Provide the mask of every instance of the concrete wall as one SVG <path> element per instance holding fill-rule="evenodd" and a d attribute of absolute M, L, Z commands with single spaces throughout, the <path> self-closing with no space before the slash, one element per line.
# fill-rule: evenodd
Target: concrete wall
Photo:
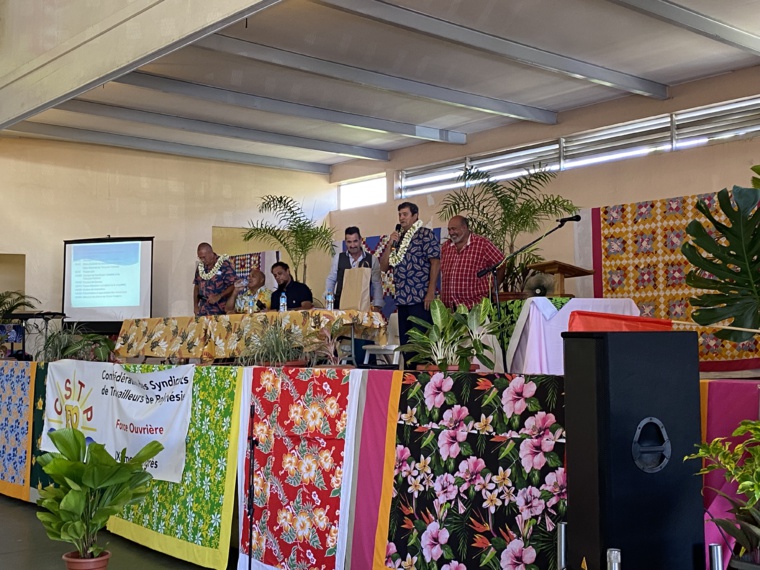
<path fill-rule="evenodd" d="M 0 253 L 26 255 L 26 293 L 39 298 L 43 310 L 61 310 L 64 240 L 104 237 L 154 236 L 154 316 L 192 315 L 192 282 L 198 242 L 212 242 L 212 226 L 243 227 L 256 217 L 259 197 L 269 193 L 289 195 L 304 201 L 307 210 L 322 218 L 338 205 L 336 190 L 324 176 L 87 145 L 26 139 L 2 138 L 0 143 L 0 198 L 4 206 L 2 215 L 3 239 L 0 243 Z"/>

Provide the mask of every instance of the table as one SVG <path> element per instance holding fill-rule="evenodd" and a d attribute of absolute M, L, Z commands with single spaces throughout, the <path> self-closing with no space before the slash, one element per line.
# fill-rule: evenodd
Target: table
<path fill-rule="evenodd" d="M 563 343 L 561 333 L 567 331 L 570 313 L 577 310 L 639 316 L 639 309 L 631 299 L 603 298 L 599 299 L 585 298 L 575 298 L 566 303 L 561 309 L 557 309 L 547 297 L 533 297 L 526 301 L 509 342 L 507 353 L 507 367 L 510 372 L 528 374 L 564 375 Z"/>
<path fill-rule="evenodd" d="M 221 358 L 231 358 L 239 355 L 244 347 L 246 339 L 264 318 L 272 322 L 280 316 L 285 325 L 299 328 L 306 332 L 330 326 L 335 320 L 342 319 L 347 324 L 341 333 L 352 338 L 356 337 L 384 344 L 386 334 L 386 320 L 380 313 L 351 310 L 338 310 L 313 309 L 281 312 L 268 311 L 263 313 L 186 317 L 172 317 L 124 320 L 117 341 L 115 352 L 120 357 L 194 358 L 205 362 Z"/>

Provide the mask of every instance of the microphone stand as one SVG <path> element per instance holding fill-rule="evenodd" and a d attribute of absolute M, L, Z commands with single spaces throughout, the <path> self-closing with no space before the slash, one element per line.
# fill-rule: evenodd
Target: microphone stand
<path fill-rule="evenodd" d="M 249 461 L 247 511 L 248 517 L 249 546 L 248 553 L 248 570 L 252 570 L 252 557 L 253 539 L 252 535 L 253 527 L 253 512 L 254 474 L 254 450 L 257 445 L 254 439 L 254 432 L 253 428 L 255 404 L 251 403 L 249 419 L 248 434 L 248 449 Z"/>
<path fill-rule="evenodd" d="M 568 220 L 560 220 L 558 225 L 517 250 L 507 255 L 499 262 L 489 267 L 479 270 L 476 275 L 479 279 L 491 272 L 493 287 L 493 295 L 496 306 L 497 317 L 503 324 L 503 317 L 501 305 L 498 298 L 498 293 L 497 272 L 500 267 L 510 260 L 564 226 Z M 507 347 L 501 346 L 504 371 L 508 374 L 507 365 Z M 499 344 L 504 345 L 504 332 L 503 327 L 499 333 Z"/>

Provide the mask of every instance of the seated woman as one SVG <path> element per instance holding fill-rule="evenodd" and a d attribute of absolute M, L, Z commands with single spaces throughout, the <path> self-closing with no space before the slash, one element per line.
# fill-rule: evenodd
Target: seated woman
<path fill-rule="evenodd" d="M 264 273 L 257 269 L 251 269 L 249 273 L 247 287 L 244 280 L 236 281 L 234 290 L 227 302 L 227 309 L 228 314 L 241 313 L 250 313 L 268 310 L 271 306 L 271 292 L 265 288 L 265 277 Z"/>

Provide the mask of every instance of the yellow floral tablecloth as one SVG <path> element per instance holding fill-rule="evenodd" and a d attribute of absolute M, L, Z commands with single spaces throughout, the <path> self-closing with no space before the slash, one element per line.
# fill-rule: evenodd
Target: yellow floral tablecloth
<path fill-rule="evenodd" d="M 296 327 L 305 332 L 331 326 L 334 321 L 341 319 L 346 323 L 340 333 L 350 337 L 352 326 L 355 337 L 385 344 L 386 320 L 380 313 L 351 310 L 337 310 L 314 309 L 310 310 L 280 312 L 192 317 L 173 317 L 124 320 L 116 345 L 116 354 L 122 357 L 134 357 L 143 356 L 173 358 L 196 358 L 205 361 L 238 356 L 245 345 L 245 340 L 263 319 L 274 321 L 278 316 L 282 317 L 284 325 Z"/>

